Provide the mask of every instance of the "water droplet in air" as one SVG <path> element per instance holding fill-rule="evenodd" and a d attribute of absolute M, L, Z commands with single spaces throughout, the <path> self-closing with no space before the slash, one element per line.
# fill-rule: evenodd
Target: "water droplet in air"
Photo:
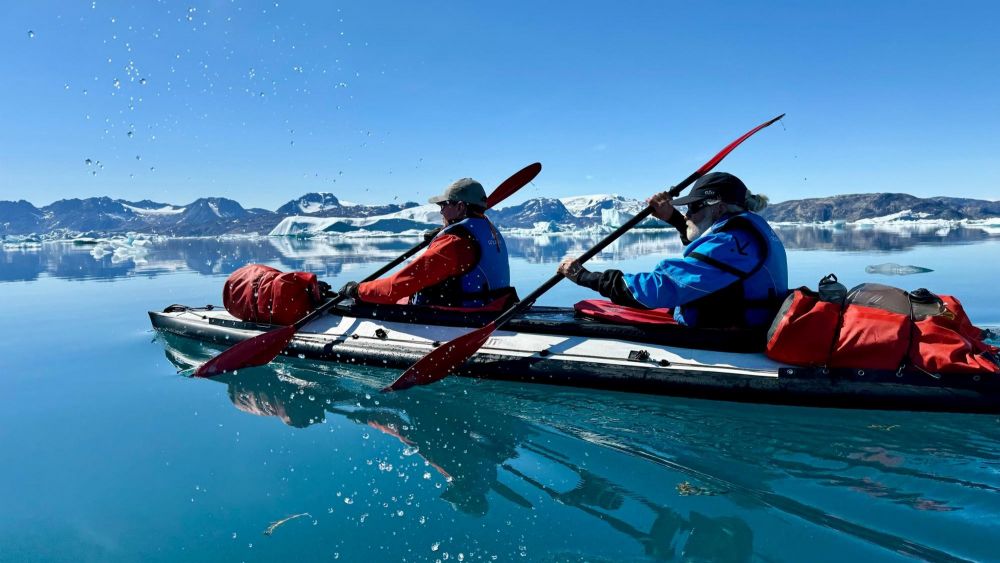
<path fill-rule="evenodd" d="M 85 164 L 88 165 L 88 166 L 93 164 L 93 162 L 90 158 L 86 158 L 88 159 L 85 159 Z"/>
<path fill-rule="evenodd" d="M 120 89 L 121 85 L 121 83 L 119 79 L 115 78 L 113 82 L 113 86 L 117 89 Z"/>
<path fill-rule="evenodd" d="M 35 32 L 31 30 L 29 30 L 28 33 L 28 38 L 30 39 L 35 37 Z"/>
<path fill-rule="evenodd" d="M 134 132 L 132 131 L 128 131 L 127 134 L 128 137 L 131 138 L 134 136 Z"/>
<path fill-rule="evenodd" d="M 140 85 L 145 85 L 147 84 L 147 80 L 145 78 L 141 78 L 139 81 Z"/>
<path fill-rule="evenodd" d="M 155 172 L 155 167 L 150 167 L 150 169 L 148 169 L 152 172 Z"/>
<path fill-rule="evenodd" d="M 435 542 L 431 547 L 431 551 L 438 551 L 440 544 L 439 542 Z"/>

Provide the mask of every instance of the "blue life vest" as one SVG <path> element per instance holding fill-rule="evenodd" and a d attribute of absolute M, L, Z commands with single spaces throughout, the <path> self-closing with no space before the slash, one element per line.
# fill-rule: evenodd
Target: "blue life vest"
<path fill-rule="evenodd" d="M 672 258 L 661 261 L 652 272 L 639 274 L 624 274 L 624 281 L 637 301 L 648 308 L 679 308 L 674 317 L 684 325 L 704 327 L 760 327 L 769 325 L 778 307 L 788 292 L 787 258 L 780 240 L 765 220 L 755 213 L 743 212 L 724 217 L 684 249 L 683 258 Z"/>
<path fill-rule="evenodd" d="M 435 305 L 455 307 L 481 307 L 506 294 L 513 294 L 513 290 L 510 286 L 510 274 L 508 253 L 504 238 L 485 217 L 468 217 L 441 230 L 437 236 L 448 234 L 462 236 L 473 242 L 477 249 L 478 259 L 475 265 L 469 272 L 424 289 L 412 296 L 411 305 Z"/>

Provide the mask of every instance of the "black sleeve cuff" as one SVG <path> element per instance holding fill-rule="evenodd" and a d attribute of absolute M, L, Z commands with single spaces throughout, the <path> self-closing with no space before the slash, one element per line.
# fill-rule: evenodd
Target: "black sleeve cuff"
<path fill-rule="evenodd" d="M 624 281 L 623 274 L 620 270 L 609 270 L 602 272 L 584 272 L 579 275 L 576 284 L 596 291 L 616 304 L 634 308 L 646 309 L 646 307 L 639 303 L 631 293 Z"/>
<path fill-rule="evenodd" d="M 675 208 L 667 221 L 667 223 L 674 227 L 679 232 L 682 243 L 686 246 L 692 242 L 686 237 L 687 229 L 686 221 L 683 214 Z"/>

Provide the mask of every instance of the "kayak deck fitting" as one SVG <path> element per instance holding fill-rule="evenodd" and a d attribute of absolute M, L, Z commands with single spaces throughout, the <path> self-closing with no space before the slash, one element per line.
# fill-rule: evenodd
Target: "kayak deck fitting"
<path fill-rule="evenodd" d="M 574 316 L 573 308 L 535 307 L 495 332 L 484 346 L 454 373 L 461 376 L 750 402 L 838 407 L 973 412 L 1000 412 L 1000 381 L 992 375 L 934 375 L 906 370 L 898 372 L 800 367 L 778 363 L 764 356 L 761 333 L 737 329 L 694 329 L 678 325 L 642 327 L 615 324 Z M 314 362 L 336 362 L 405 369 L 438 346 L 491 321 L 497 313 L 452 312 L 412 306 L 355 304 L 346 301 L 302 328 L 281 354 Z M 159 331 L 225 347 L 280 327 L 238 320 L 220 307 L 209 306 L 198 308 L 173 305 L 160 312 L 149 312 L 153 327 Z"/>

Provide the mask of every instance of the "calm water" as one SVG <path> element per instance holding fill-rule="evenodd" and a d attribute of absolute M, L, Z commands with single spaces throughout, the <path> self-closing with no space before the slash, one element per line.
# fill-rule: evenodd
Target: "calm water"
<path fill-rule="evenodd" d="M 249 261 L 317 272 L 334 286 L 362 277 L 410 246 L 414 241 L 329 242 L 268 239 L 228 241 L 192 239 L 105 249 L 57 245 L 0 252 L 0 357 L 5 389 L 0 395 L 0 561 L 320 561 L 339 560 L 478 561 L 695 561 L 1000 560 L 995 538 L 1000 530 L 1000 428 L 997 416 L 829 410 L 692 400 L 452 378 L 404 393 L 383 396 L 376 391 L 399 372 L 338 366 L 320 371 L 298 363 L 275 364 L 214 381 L 185 379 L 176 370 L 215 352 L 195 343 L 154 337 L 145 312 L 172 303 L 218 303 L 226 274 Z M 821 275 L 835 271 L 848 286 L 867 280 L 957 294 L 978 324 L 1000 326 L 1000 305 L 993 295 L 1000 273 L 1000 240 L 972 230 L 904 235 L 800 229 L 781 231 L 790 248 L 791 284 L 814 286 Z M 524 294 L 547 278 L 563 254 L 583 251 L 592 240 L 512 239 L 515 279 Z M 608 250 L 605 263 L 636 271 L 681 248 L 668 236 L 637 233 Z M 888 262 L 932 268 L 932 273 L 894 277 L 864 274 L 865 266 Z M 544 298 L 544 304 L 569 304 L 589 294 L 565 282 Z M 300 514 L 270 530 L 268 525 Z"/>

